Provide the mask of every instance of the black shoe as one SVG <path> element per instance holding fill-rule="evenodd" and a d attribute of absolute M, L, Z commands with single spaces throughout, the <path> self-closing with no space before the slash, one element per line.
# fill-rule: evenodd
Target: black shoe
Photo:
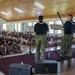
<path fill-rule="evenodd" d="M 58 59 L 58 61 L 63 61 L 64 59 L 63 55 L 62 57 L 61 55 Z"/>
<path fill-rule="evenodd" d="M 69 57 L 69 55 L 67 58 L 68 60 L 72 58 L 73 57 Z"/>
<path fill-rule="evenodd" d="M 70 69 L 71 68 L 71 64 L 69 64 L 66 66 Z"/>

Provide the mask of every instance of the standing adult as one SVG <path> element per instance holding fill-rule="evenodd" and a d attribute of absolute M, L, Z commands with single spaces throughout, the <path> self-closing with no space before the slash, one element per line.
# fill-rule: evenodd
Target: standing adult
<path fill-rule="evenodd" d="M 35 24 L 34 29 L 34 30 L 36 34 L 36 41 L 35 39 L 36 43 L 36 48 L 35 57 L 35 61 L 39 60 L 40 59 L 45 59 L 45 53 L 44 55 L 46 44 L 47 44 L 46 35 L 48 31 L 49 31 L 48 26 L 47 24 L 43 22 L 43 16 L 41 14 L 38 18 L 39 22 Z"/>
<path fill-rule="evenodd" d="M 60 56 L 63 58 L 65 58 L 65 54 L 68 58 L 68 64 L 69 68 L 71 64 L 72 50 L 71 49 L 73 37 L 73 23 L 72 18 L 73 20 L 73 15 L 69 14 L 67 20 L 64 25 L 62 30 L 64 31 L 64 36 L 62 38 L 61 48 L 60 52 Z"/>

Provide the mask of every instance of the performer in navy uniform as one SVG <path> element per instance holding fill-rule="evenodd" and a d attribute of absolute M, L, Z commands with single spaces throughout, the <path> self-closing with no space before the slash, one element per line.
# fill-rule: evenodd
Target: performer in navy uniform
<path fill-rule="evenodd" d="M 62 37 L 61 49 L 60 49 L 60 56 L 63 57 L 65 56 L 65 52 L 67 55 L 66 56 L 68 57 L 68 65 L 70 67 L 70 64 L 71 64 L 71 59 L 70 58 L 72 57 L 72 50 L 71 50 L 72 43 L 73 41 L 72 40 L 73 40 L 73 21 L 72 20 L 73 19 L 73 16 L 71 14 L 68 15 L 67 21 L 65 23 L 63 27 L 63 31 L 64 31 L 64 36 Z M 67 52 L 67 53 L 66 52 Z"/>
<path fill-rule="evenodd" d="M 43 22 L 43 16 L 41 14 L 38 18 L 39 22 L 35 24 L 34 29 L 34 30 L 36 34 L 36 48 L 35 57 L 35 61 L 37 61 L 39 59 L 45 59 L 45 54 L 44 53 L 47 42 L 46 37 L 47 32 L 49 31 L 48 26 L 47 24 Z"/>

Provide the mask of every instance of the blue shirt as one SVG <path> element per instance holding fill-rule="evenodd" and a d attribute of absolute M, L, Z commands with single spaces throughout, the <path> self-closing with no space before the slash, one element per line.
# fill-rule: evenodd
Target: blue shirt
<path fill-rule="evenodd" d="M 74 29 L 73 31 L 73 25 L 70 21 L 66 21 L 63 27 L 64 29 L 64 34 L 70 34 L 68 35 L 73 34 Z"/>
<path fill-rule="evenodd" d="M 37 23 L 36 23 L 34 27 L 34 31 L 35 31 L 37 35 L 46 35 L 46 32 L 49 31 L 48 26 L 46 23 L 41 23 L 43 24 Z"/>

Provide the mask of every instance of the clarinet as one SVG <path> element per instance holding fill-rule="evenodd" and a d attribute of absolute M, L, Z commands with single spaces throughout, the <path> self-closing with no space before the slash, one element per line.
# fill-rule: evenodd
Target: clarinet
<path fill-rule="evenodd" d="M 58 11 L 57 13 L 62 23 L 63 26 L 64 24 L 63 20 L 62 20 L 60 15 Z M 75 34 L 75 22 L 71 21 L 70 21 L 74 26 L 73 34 L 74 32 Z"/>
<path fill-rule="evenodd" d="M 64 24 L 63 20 L 62 20 L 60 15 L 58 11 L 57 13 L 62 23 L 63 26 Z"/>

